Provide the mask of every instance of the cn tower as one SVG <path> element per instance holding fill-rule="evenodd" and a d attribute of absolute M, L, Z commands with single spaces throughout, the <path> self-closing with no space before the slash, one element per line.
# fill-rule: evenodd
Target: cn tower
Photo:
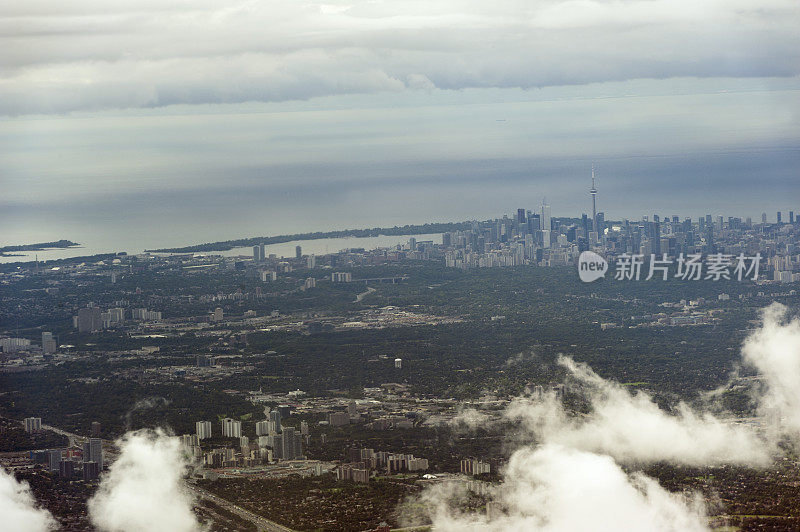
<path fill-rule="evenodd" d="M 592 165 L 592 185 L 589 192 L 592 197 L 592 214 L 593 212 L 592 221 L 592 227 L 593 231 L 597 233 L 599 239 L 599 231 L 597 221 L 596 200 L 597 190 L 595 184 L 595 176 L 594 165 Z"/>

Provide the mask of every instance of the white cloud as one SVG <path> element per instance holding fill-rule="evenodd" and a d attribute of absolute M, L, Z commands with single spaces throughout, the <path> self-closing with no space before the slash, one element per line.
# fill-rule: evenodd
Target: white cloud
<path fill-rule="evenodd" d="M 707 530 L 703 505 L 698 498 L 668 493 L 654 480 L 642 474 L 628 475 L 609 457 L 554 445 L 546 445 L 536 449 L 529 447 L 522 448 L 512 455 L 504 472 L 504 482 L 494 491 L 493 502 L 499 509 L 493 516 L 459 513 L 451 503 L 464 494 L 444 486 L 427 492 L 424 501 L 431 506 L 431 517 L 435 529 L 445 531 L 517 531 L 521 530 L 554 532 L 582 530 L 607 531 L 677 531 L 685 532 Z"/>
<path fill-rule="evenodd" d="M 540 397 L 520 398 L 511 404 L 507 412 L 508 417 L 519 421 L 538 438 L 547 443 L 556 443 L 577 449 L 606 454 L 621 462 L 634 463 L 664 461 L 698 466 L 705 465 L 732 464 L 764 466 L 770 462 L 774 443 L 769 443 L 748 426 L 728 423 L 708 413 L 698 412 L 681 402 L 672 414 L 663 410 L 644 391 L 632 394 L 618 384 L 602 379 L 587 366 L 575 363 L 571 358 L 560 357 L 559 361 L 585 389 L 591 406 L 591 412 L 583 416 L 569 416 L 553 393 Z"/>
<path fill-rule="evenodd" d="M 127 433 L 119 442 L 120 455 L 103 477 L 97 492 L 87 504 L 92 523 L 101 530 L 112 532 L 185 532 L 199 530 L 200 526 L 192 512 L 193 500 L 183 485 L 182 477 L 188 464 L 180 451 L 178 438 L 168 436 L 160 429 L 155 432 L 145 430 Z"/>
<path fill-rule="evenodd" d="M 0 528 L 11 531 L 20 532 L 42 532 L 55 529 L 57 524 L 51 515 L 47 510 L 36 507 L 36 502 L 27 483 L 20 483 L 9 473 L 0 467 Z"/>
<path fill-rule="evenodd" d="M 58 112 L 90 108 L 147 107 L 183 103 L 221 103 L 302 99 L 316 96 L 415 89 L 459 89 L 473 87 L 533 87 L 640 78 L 743 76 L 790 76 L 799 74 L 800 38 L 795 30 L 800 19 L 800 6 L 788 0 L 708 2 L 655 0 L 639 1 L 550 0 L 535 2 L 510 1 L 490 3 L 460 0 L 433 3 L 399 1 L 325 2 L 233 1 L 222 4 L 173 0 L 162 2 L 78 2 L 33 1 L 0 8 L 0 45 L 4 51 L 0 66 L 0 113 Z"/>
<path fill-rule="evenodd" d="M 760 390 L 759 401 L 760 413 L 771 421 L 779 423 L 778 432 L 787 435 L 795 442 L 800 444 L 800 322 L 799 318 L 788 319 L 788 309 L 783 305 L 774 303 L 762 311 L 762 325 L 748 336 L 742 350 L 744 362 L 757 369 L 762 378 L 764 389 Z"/>

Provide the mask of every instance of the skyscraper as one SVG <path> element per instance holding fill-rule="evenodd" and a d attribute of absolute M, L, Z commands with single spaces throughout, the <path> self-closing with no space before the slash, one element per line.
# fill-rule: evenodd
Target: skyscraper
<path fill-rule="evenodd" d="M 49 471 L 54 472 L 58 472 L 60 469 L 60 463 L 62 460 L 63 452 L 62 454 L 62 449 L 53 449 L 47 451 L 48 463 L 48 467 Z"/>
<path fill-rule="evenodd" d="M 42 349 L 45 354 L 56 353 L 56 342 L 51 332 L 42 332 Z"/>
<path fill-rule="evenodd" d="M 276 409 L 269 412 L 269 421 L 274 423 L 276 433 L 281 431 L 281 412 Z"/>
<path fill-rule="evenodd" d="M 595 175 L 594 166 L 592 166 L 592 185 L 589 192 L 592 197 L 592 230 L 599 234 L 599 230 L 597 220 L 596 200 L 597 190 L 595 184 Z"/>
<path fill-rule="evenodd" d="M 551 222 L 551 208 L 544 199 L 541 208 L 541 230 L 545 231 L 549 231 L 552 229 Z"/>
<path fill-rule="evenodd" d="M 282 458 L 285 460 L 291 460 L 296 458 L 295 451 L 295 427 L 287 427 L 283 429 L 282 448 Z"/>
<path fill-rule="evenodd" d="M 296 259 L 298 259 L 302 258 L 302 249 L 299 245 L 295 247 L 295 253 Z"/>
<path fill-rule="evenodd" d="M 83 458 L 84 462 L 93 462 L 97 463 L 99 471 L 103 469 L 103 464 L 102 441 L 100 438 L 91 438 L 83 443 Z"/>

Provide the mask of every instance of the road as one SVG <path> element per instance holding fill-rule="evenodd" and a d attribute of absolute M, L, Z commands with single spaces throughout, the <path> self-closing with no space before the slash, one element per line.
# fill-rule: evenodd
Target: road
<path fill-rule="evenodd" d="M 187 481 L 187 487 L 199 497 L 210 500 L 228 510 L 236 514 L 240 517 L 252 523 L 257 527 L 259 531 L 272 532 L 294 532 L 289 528 L 259 516 L 232 503 L 231 502 L 201 488 L 192 483 Z M 72 445 L 87 438 L 74 433 L 68 432 L 53 426 L 42 424 L 42 428 L 69 437 Z M 104 440 L 104 444 L 109 443 Z"/>
<path fill-rule="evenodd" d="M 292 529 L 286 527 L 257 515 L 234 504 L 229 501 L 218 496 L 187 481 L 187 487 L 199 497 L 209 500 L 236 514 L 240 517 L 252 523 L 257 527 L 259 531 L 274 532 L 293 532 Z"/>

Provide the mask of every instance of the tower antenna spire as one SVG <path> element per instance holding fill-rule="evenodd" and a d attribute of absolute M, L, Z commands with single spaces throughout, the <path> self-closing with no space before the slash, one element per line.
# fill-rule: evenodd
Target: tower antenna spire
<path fill-rule="evenodd" d="M 592 185 L 589 192 L 592 197 L 592 231 L 596 234 L 598 239 L 600 234 L 597 221 L 596 198 L 597 193 L 597 189 L 595 185 L 595 168 L 593 163 L 592 166 Z"/>

